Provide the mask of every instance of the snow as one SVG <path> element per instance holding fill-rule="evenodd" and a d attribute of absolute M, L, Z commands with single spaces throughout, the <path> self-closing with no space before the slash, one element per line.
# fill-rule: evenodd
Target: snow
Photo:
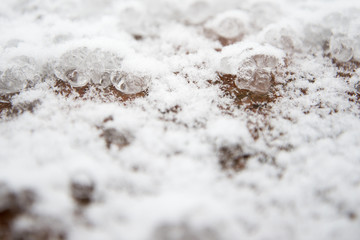
<path fill-rule="evenodd" d="M 279 1 L 191 0 L 173 2 L 169 0 L 103 1 L 98 0 L 82 1 L 15 0 L 1 2 L 0 14 L 0 239 L 109 239 L 156 240 L 251 239 L 257 240 L 286 239 L 340 239 L 357 240 L 360 235 L 360 167 L 359 47 L 360 5 L 356 0 L 309 1 L 283 0 Z M 243 85 L 246 63 L 251 58 L 255 65 L 247 84 Z M 267 73 L 259 81 L 257 70 Z"/>

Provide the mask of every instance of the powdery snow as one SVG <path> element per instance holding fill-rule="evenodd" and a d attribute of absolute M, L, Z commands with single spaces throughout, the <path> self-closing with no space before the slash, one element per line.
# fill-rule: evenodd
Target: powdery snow
<path fill-rule="evenodd" d="M 356 1 L 325 0 L 309 1 L 284 0 L 280 1 L 192 0 L 181 1 L 159 0 L 128 1 L 98 0 L 85 1 L 11 0 L 1 2 L 0 16 L 0 239 L 177 240 L 223 240 L 246 239 L 262 240 L 283 239 L 306 240 L 330 239 L 357 240 L 360 235 L 360 112 L 359 106 L 360 58 L 360 4 Z"/>

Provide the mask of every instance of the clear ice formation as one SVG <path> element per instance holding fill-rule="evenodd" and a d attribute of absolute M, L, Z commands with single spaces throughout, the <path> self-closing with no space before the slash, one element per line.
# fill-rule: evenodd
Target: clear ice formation
<path fill-rule="evenodd" d="M 239 11 L 229 11 L 219 14 L 211 21 L 207 24 L 207 28 L 211 30 L 219 36 L 228 39 L 232 39 L 241 38 L 246 32 L 247 25 L 248 19 L 247 15 L 243 12 L 238 10 Z"/>
<path fill-rule="evenodd" d="M 300 50 L 301 42 L 299 38 L 297 36 L 299 35 L 291 28 L 287 26 L 286 27 L 282 27 L 280 28 L 276 27 L 272 27 L 266 30 L 264 34 L 264 39 L 265 41 L 273 46 L 283 50 L 289 53 L 292 53 Z"/>
<path fill-rule="evenodd" d="M 251 8 L 250 15 L 251 20 L 250 23 L 251 27 L 259 30 L 277 21 L 281 15 L 282 14 L 278 7 L 273 3 L 266 1 L 259 1 L 261 2 L 254 1 L 254 3 L 249 7 Z"/>
<path fill-rule="evenodd" d="M 10 67 L 4 70 L 5 71 L 0 71 L 0 95 L 14 93 L 18 92 L 24 89 L 28 86 L 32 85 L 39 81 L 41 77 L 40 77 L 37 65 L 34 59 L 24 56 L 18 56 L 20 57 L 13 58 L 10 64 Z"/>
<path fill-rule="evenodd" d="M 360 93 L 360 82 L 356 83 L 358 84 L 354 84 L 356 85 L 354 86 L 357 92 Z"/>
<path fill-rule="evenodd" d="M 246 89 L 255 92 L 264 93 L 268 92 L 271 85 L 271 78 L 272 70 L 276 67 L 277 63 L 277 59 L 272 56 L 262 54 L 258 54 L 251 57 L 247 58 L 240 63 L 237 74 L 238 77 L 235 81 L 235 85 L 240 89 Z"/>
<path fill-rule="evenodd" d="M 59 60 L 54 69 L 56 76 L 61 79 L 70 83 L 74 87 L 80 87 L 84 86 L 88 83 L 90 79 L 88 75 L 87 62 L 87 58 L 89 54 L 89 50 L 84 47 L 82 48 L 78 48 L 67 52 L 61 56 Z"/>
<path fill-rule="evenodd" d="M 117 72 L 113 73 L 111 77 L 111 81 L 114 87 L 118 90 L 126 94 L 134 94 L 146 90 L 149 81 L 148 77 L 144 76 L 139 76 L 132 73 L 128 73 L 121 71 L 123 72 Z"/>
<path fill-rule="evenodd" d="M 97 49 L 91 52 L 88 48 L 78 48 L 67 52 L 61 56 L 54 69 L 56 77 L 68 82 L 72 87 L 81 87 L 91 83 L 105 87 L 106 87 L 112 84 L 116 89 L 126 94 L 134 94 L 143 91 L 147 88 L 150 78 L 147 76 L 138 75 L 126 72 L 121 69 L 123 59 L 115 54 Z"/>
<path fill-rule="evenodd" d="M 235 84 L 237 88 L 259 93 L 267 93 L 271 86 L 271 82 L 272 76 L 275 72 L 277 67 L 281 64 L 278 54 L 272 54 L 271 51 L 259 51 L 252 48 L 250 48 L 238 54 L 234 54 L 233 56 L 227 56 L 222 58 L 220 65 L 221 72 L 223 73 L 236 75 Z"/>
<path fill-rule="evenodd" d="M 185 20 L 187 23 L 197 25 L 195 24 L 200 24 L 206 21 L 209 17 L 211 13 L 211 7 L 209 3 L 205 1 L 199 0 L 201 1 L 194 1 L 189 4 L 188 5 L 185 10 Z"/>
<path fill-rule="evenodd" d="M 343 35 L 335 35 L 330 38 L 330 44 L 329 42 L 330 48 L 330 52 L 333 57 L 337 60 L 341 62 L 346 62 L 352 59 L 353 55 L 353 44 L 351 40 L 347 38 Z"/>
<path fill-rule="evenodd" d="M 305 42 L 310 45 L 314 47 L 324 47 L 324 46 L 330 37 L 332 33 L 331 34 L 331 30 L 324 27 L 319 24 L 315 24 L 311 23 L 312 24 L 307 24 L 304 28 L 304 32 Z"/>
<path fill-rule="evenodd" d="M 355 41 L 355 42 L 353 46 L 353 57 L 356 61 L 360 62 L 360 35 Z"/>

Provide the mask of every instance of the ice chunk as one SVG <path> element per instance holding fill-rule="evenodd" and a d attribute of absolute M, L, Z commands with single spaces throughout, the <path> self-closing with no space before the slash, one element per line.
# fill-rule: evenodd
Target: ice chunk
<path fill-rule="evenodd" d="M 111 81 L 115 88 L 120 91 L 126 94 L 133 94 L 138 93 L 145 90 L 148 86 L 149 80 L 150 80 L 148 76 L 143 76 L 137 75 L 133 73 L 129 73 L 122 71 L 118 71 L 113 73 L 111 77 Z"/>
<path fill-rule="evenodd" d="M 90 81 L 90 77 L 88 73 L 87 58 L 90 53 L 89 48 L 81 47 L 83 48 L 78 48 L 67 52 L 62 55 L 54 68 L 55 74 L 57 77 L 65 81 L 67 81 L 74 87 L 81 87 L 86 85 Z"/>
<path fill-rule="evenodd" d="M 360 62 L 360 36 L 356 38 L 354 43 L 353 46 L 353 56 L 354 60 L 355 60 L 359 62 Z"/>
<path fill-rule="evenodd" d="M 145 25 L 146 21 L 145 14 L 146 16 L 146 10 L 144 6 L 141 2 L 135 1 L 129 1 L 120 9 L 119 16 L 119 28 L 122 29 L 131 34 L 138 35 L 142 35 L 146 29 Z"/>
<path fill-rule="evenodd" d="M 353 46 L 352 41 L 345 36 L 343 35 L 335 35 L 331 37 L 330 42 L 330 52 L 333 57 L 337 60 L 341 62 L 346 62 L 350 60 L 353 56 Z"/>
<path fill-rule="evenodd" d="M 271 86 L 271 80 L 273 75 L 277 72 L 278 68 L 283 65 L 283 53 L 279 50 L 275 48 L 251 43 L 243 43 L 224 48 L 223 54 L 224 55 L 220 62 L 220 72 L 222 73 L 236 75 L 235 85 L 240 89 L 243 89 L 255 92 L 264 93 L 268 92 Z"/>
<path fill-rule="evenodd" d="M 208 19 L 211 14 L 211 7 L 209 3 L 205 1 L 200 1 L 202 0 L 198 1 L 193 1 L 187 6 L 184 15 L 185 13 L 185 21 L 191 24 L 200 24 L 204 22 Z"/>
<path fill-rule="evenodd" d="M 90 53 L 87 59 L 87 63 L 88 73 L 92 83 L 100 85 L 103 87 L 107 87 L 111 84 L 110 77 L 111 73 L 116 71 L 121 68 L 121 63 L 122 59 L 120 57 L 113 53 L 97 49 Z"/>
<path fill-rule="evenodd" d="M 80 87 L 84 86 L 88 83 L 89 79 L 89 77 L 83 72 L 76 69 L 70 69 L 65 72 L 65 77 L 71 85 L 75 87 Z"/>
<path fill-rule="evenodd" d="M 254 60 L 257 66 L 257 67 L 262 68 L 275 68 L 277 65 L 279 61 L 276 57 L 271 55 L 265 54 L 257 54 L 252 57 Z"/>
<path fill-rule="evenodd" d="M 358 93 L 360 93 L 360 82 L 356 83 L 358 84 L 354 84 L 356 85 L 354 86 Z"/>
<path fill-rule="evenodd" d="M 276 47 L 284 50 L 288 52 L 300 51 L 301 47 L 301 42 L 299 38 L 297 33 L 289 27 L 281 27 L 279 28 L 276 26 L 270 28 L 265 31 L 264 38 L 265 42 L 266 42 Z"/>
<path fill-rule="evenodd" d="M 253 28 L 257 29 L 261 29 L 274 22 L 278 20 L 282 13 L 280 11 L 278 7 L 274 4 L 269 2 L 261 1 L 262 2 L 257 2 L 253 4 L 249 10 L 250 15 L 251 19 L 251 24 Z"/>
<path fill-rule="evenodd" d="M 18 92 L 27 87 L 36 84 L 40 79 L 40 75 L 38 67 L 34 59 L 24 56 L 19 56 L 11 60 L 10 67 L 1 72 L 0 85 L 0 94 L 6 94 Z"/>
<path fill-rule="evenodd" d="M 61 56 L 56 65 L 54 69 L 57 77 L 65 81 L 67 81 L 74 87 L 80 87 L 84 86 L 90 82 L 94 84 L 98 84 L 104 87 L 108 87 L 111 83 L 110 78 L 111 73 L 117 71 L 119 68 L 120 70 L 122 58 L 111 52 L 103 51 L 99 49 L 91 51 L 88 48 L 82 47 L 67 52 Z"/>
<path fill-rule="evenodd" d="M 238 71 L 237 78 L 235 81 L 235 85 L 240 89 L 244 89 L 256 92 L 266 93 L 269 89 L 271 85 L 271 72 L 266 68 L 268 67 L 263 67 L 263 62 L 261 62 L 261 65 L 257 65 L 255 60 L 253 58 L 249 58 L 242 62 L 240 66 Z"/>
<path fill-rule="evenodd" d="M 315 46 L 320 45 L 321 47 L 326 43 L 324 42 L 328 41 L 331 35 L 331 33 L 330 29 L 323 27 L 322 25 L 316 24 L 310 23 L 312 24 L 307 24 L 304 28 L 305 41 L 309 44 L 313 46 Z"/>
<path fill-rule="evenodd" d="M 207 27 L 219 36 L 227 39 L 231 39 L 240 38 L 246 33 L 247 29 L 248 17 L 244 12 L 238 10 L 236 11 L 229 11 L 218 14 L 214 19 L 207 24 Z"/>
<path fill-rule="evenodd" d="M 240 66 L 238 70 L 237 77 L 238 77 L 236 81 L 235 80 L 235 84 L 239 89 L 243 89 L 252 90 L 251 85 L 254 79 L 254 75 L 257 68 L 255 61 L 251 58 L 249 58 L 240 63 Z"/>
<path fill-rule="evenodd" d="M 349 13 L 348 11 L 344 11 L 344 13 L 340 12 L 333 12 L 325 16 L 323 20 L 324 24 L 325 25 L 329 27 L 334 33 L 343 33 L 348 31 L 350 20 L 350 15 L 348 16 L 346 16 L 345 12 Z"/>
<path fill-rule="evenodd" d="M 271 74 L 268 70 L 264 69 L 257 69 L 254 75 L 253 81 L 252 81 L 250 86 L 250 90 L 264 93 L 268 92 L 269 89 L 271 85 Z"/>

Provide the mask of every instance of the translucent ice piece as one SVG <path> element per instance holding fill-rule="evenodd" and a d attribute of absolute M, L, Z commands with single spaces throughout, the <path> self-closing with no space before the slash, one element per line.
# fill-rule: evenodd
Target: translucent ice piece
<path fill-rule="evenodd" d="M 110 85 L 111 84 L 110 79 L 110 73 L 120 68 L 121 64 L 121 62 L 115 63 L 114 59 L 115 55 L 110 52 L 104 51 L 102 51 L 98 49 L 95 49 L 97 50 L 91 52 L 87 57 L 86 61 L 87 73 L 89 77 L 91 82 L 94 84 L 101 85 L 102 87 L 106 87 Z"/>
<path fill-rule="evenodd" d="M 106 87 L 110 85 L 111 85 L 111 74 L 108 72 L 103 72 L 100 77 L 100 79 L 99 84 L 104 87 Z"/>
<path fill-rule="evenodd" d="M 349 27 L 349 24 L 351 20 L 350 16 L 347 16 L 348 12 L 345 15 L 344 13 L 346 12 L 334 12 L 325 16 L 323 20 L 324 24 L 329 27 L 332 31 L 333 32 L 339 33 L 342 32 L 347 32 Z"/>
<path fill-rule="evenodd" d="M 356 61 L 360 62 L 360 37 L 359 37 L 355 39 L 355 42 L 353 46 L 353 57 Z"/>
<path fill-rule="evenodd" d="M 87 48 L 83 47 L 84 48 L 78 48 L 67 52 L 62 55 L 56 65 L 54 69 L 56 76 L 64 81 L 68 81 L 73 87 L 81 87 L 86 85 L 90 81 L 89 70 L 87 59 L 90 53 L 90 52 Z"/>
<path fill-rule="evenodd" d="M 119 27 L 124 30 L 131 34 L 138 35 L 142 35 L 144 32 L 146 27 L 145 26 L 146 21 L 145 17 L 146 13 L 146 10 L 144 6 L 141 2 L 135 1 L 129 1 L 129 2 L 125 4 L 122 8 L 119 13 Z"/>
<path fill-rule="evenodd" d="M 111 84 L 111 75 L 117 72 L 118 72 L 122 65 L 122 58 L 112 53 L 106 52 L 105 55 L 105 57 L 103 61 L 104 63 L 104 72 L 101 73 L 101 76 L 99 84 L 100 84 L 103 86 L 107 86 Z"/>
<path fill-rule="evenodd" d="M 115 88 L 120 91 L 126 94 L 134 94 L 146 90 L 147 86 L 148 86 L 149 78 L 144 76 L 137 76 L 131 73 L 119 72 L 114 72 L 111 77 L 111 81 Z"/>
<path fill-rule="evenodd" d="M 208 19 L 211 14 L 211 8 L 209 3 L 205 1 L 200 1 L 194 1 L 188 5 L 187 9 L 186 7 L 185 15 L 186 21 L 191 24 L 200 24 L 204 22 Z"/>
<path fill-rule="evenodd" d="M 105 68 L 104 69 L 104 64 L 105 58 L 104 54 L 101 50 L 97 49 L 94 51 L 89 52 L 85 61 L 85 66 L 87 70 L 87 73 L 91 82 L 95 84 L 99 84 L 101 80 L 101 75 Z"/>
<path fill-rule="evenodd" d="M 0 94 L 5 94 L 18 92 L 23 89 L 27 86 L 26 78 L 25 75 L 21 69 L 17 68 L 9 68 L 11 69 L 7 69 L 1 74 L 0 87 Z"/>
<path fill-rule="evenodd" d="M 298 35 L 293 30 L 288 27 L 279 28 L 275 27 L 274 27 L 267 30 L 264 35 L 265 41 L 276 47 L 284 50 L 289 52 L 293 52 L 298 50 L 301 49 L 301 42 L 299 39 Z"/>
<path fill-rule="evenodd" d="M 254 75 L 253 81 L 251 83 L 250 88 L 251 88 L 250 90 L 258 92 L 264 93 L 268 92 L 271 85 L 271 76 L 270 72 L 264 69 L 257 69 Z"/>
<path fill-rule="evenodd" d="M 89 76 L 88 76 L 82 72 L 81 72 L 76 69 L 70 69 L 65 72 L 65 79 L 69 82 L 71 86 L 76 87 L 81 87 L 86 85 L 89 81 Z"/>
<path fill-rule="evenodd" d="M 238 68 L 237 79 L 235 80 L 235 84 L 239 89 L 243 89 L 252 90 L 251 85 L 252 81 L 253 82 L 255 71 L 258 69 L 254 60 L 250 58 L 248 58 L 241 63 L 239 69 Z"/>
<path fill-rule="evenodd" d="M 357 92 L 360 93 L 360 82 L 356 83 L 358 84 L 354 84 L 356 85 L 354 86 Z"/>
<path fill-rule="evenodd" d="M 314 24 L 310 23 L 312 24 L 307 24 L 304 29 L 305 39 L 305 41 L 309 44 L 313 46 L 318 46 L 322 47 L 326 41 L 330 38 L 331 34 L 331 33 L 330 29 L 329 29 L 317 24 Z"/>
<path fill-rule="evenodd" d="M 39 81 L 40 81 L 40 76 L 39 71 L 35 62 L 34 59 L 24 56 L 18 56 L 20 57 L 13 58 L 10 63 L 12 66 L 1 73 L 0 84 L 0 94 L 5 94 L 18 92 L 27 87 L 33 85 Z"/>
<path fill-rule="evenodd" d="M 264 1 L 260 1 L 262 2 L 257 2 L 253 4 L 249 10 L 250 15 L 252 20 L 250 24 L 256 29 L 261 29 L 274 22 L 277 21 L 282 14 L 280 11 L 280 9 L 276 4 Z"/>
<path fill-rule="evenodd" d="M 232 39 L 241 37 L 244 35 L 246 31 L 247 17 L 244 12 L 238 11 L 230 11 L 219 14 L 208 26 L 208 27 L 218 35 L 221 37 L 228 39 Z"/>
<path fill-rule="evenodd" d="M 275 68 L 278 64 L 278 59 L 274 56 L 269 55 L 265 54 L 257 54 L 252 57 L 254 60 L 257 66 L 257 67 L 262 68 Z"/>
<path fill-rule="evenodd" d="M 353 56 L 353 45 L 351 40 L 342 35 L 335 35 L 331 37 L 330 42 L 330 52 L 333 57 L 337 60 L 341 62 L 346 62 L 350 60 Z"/>

